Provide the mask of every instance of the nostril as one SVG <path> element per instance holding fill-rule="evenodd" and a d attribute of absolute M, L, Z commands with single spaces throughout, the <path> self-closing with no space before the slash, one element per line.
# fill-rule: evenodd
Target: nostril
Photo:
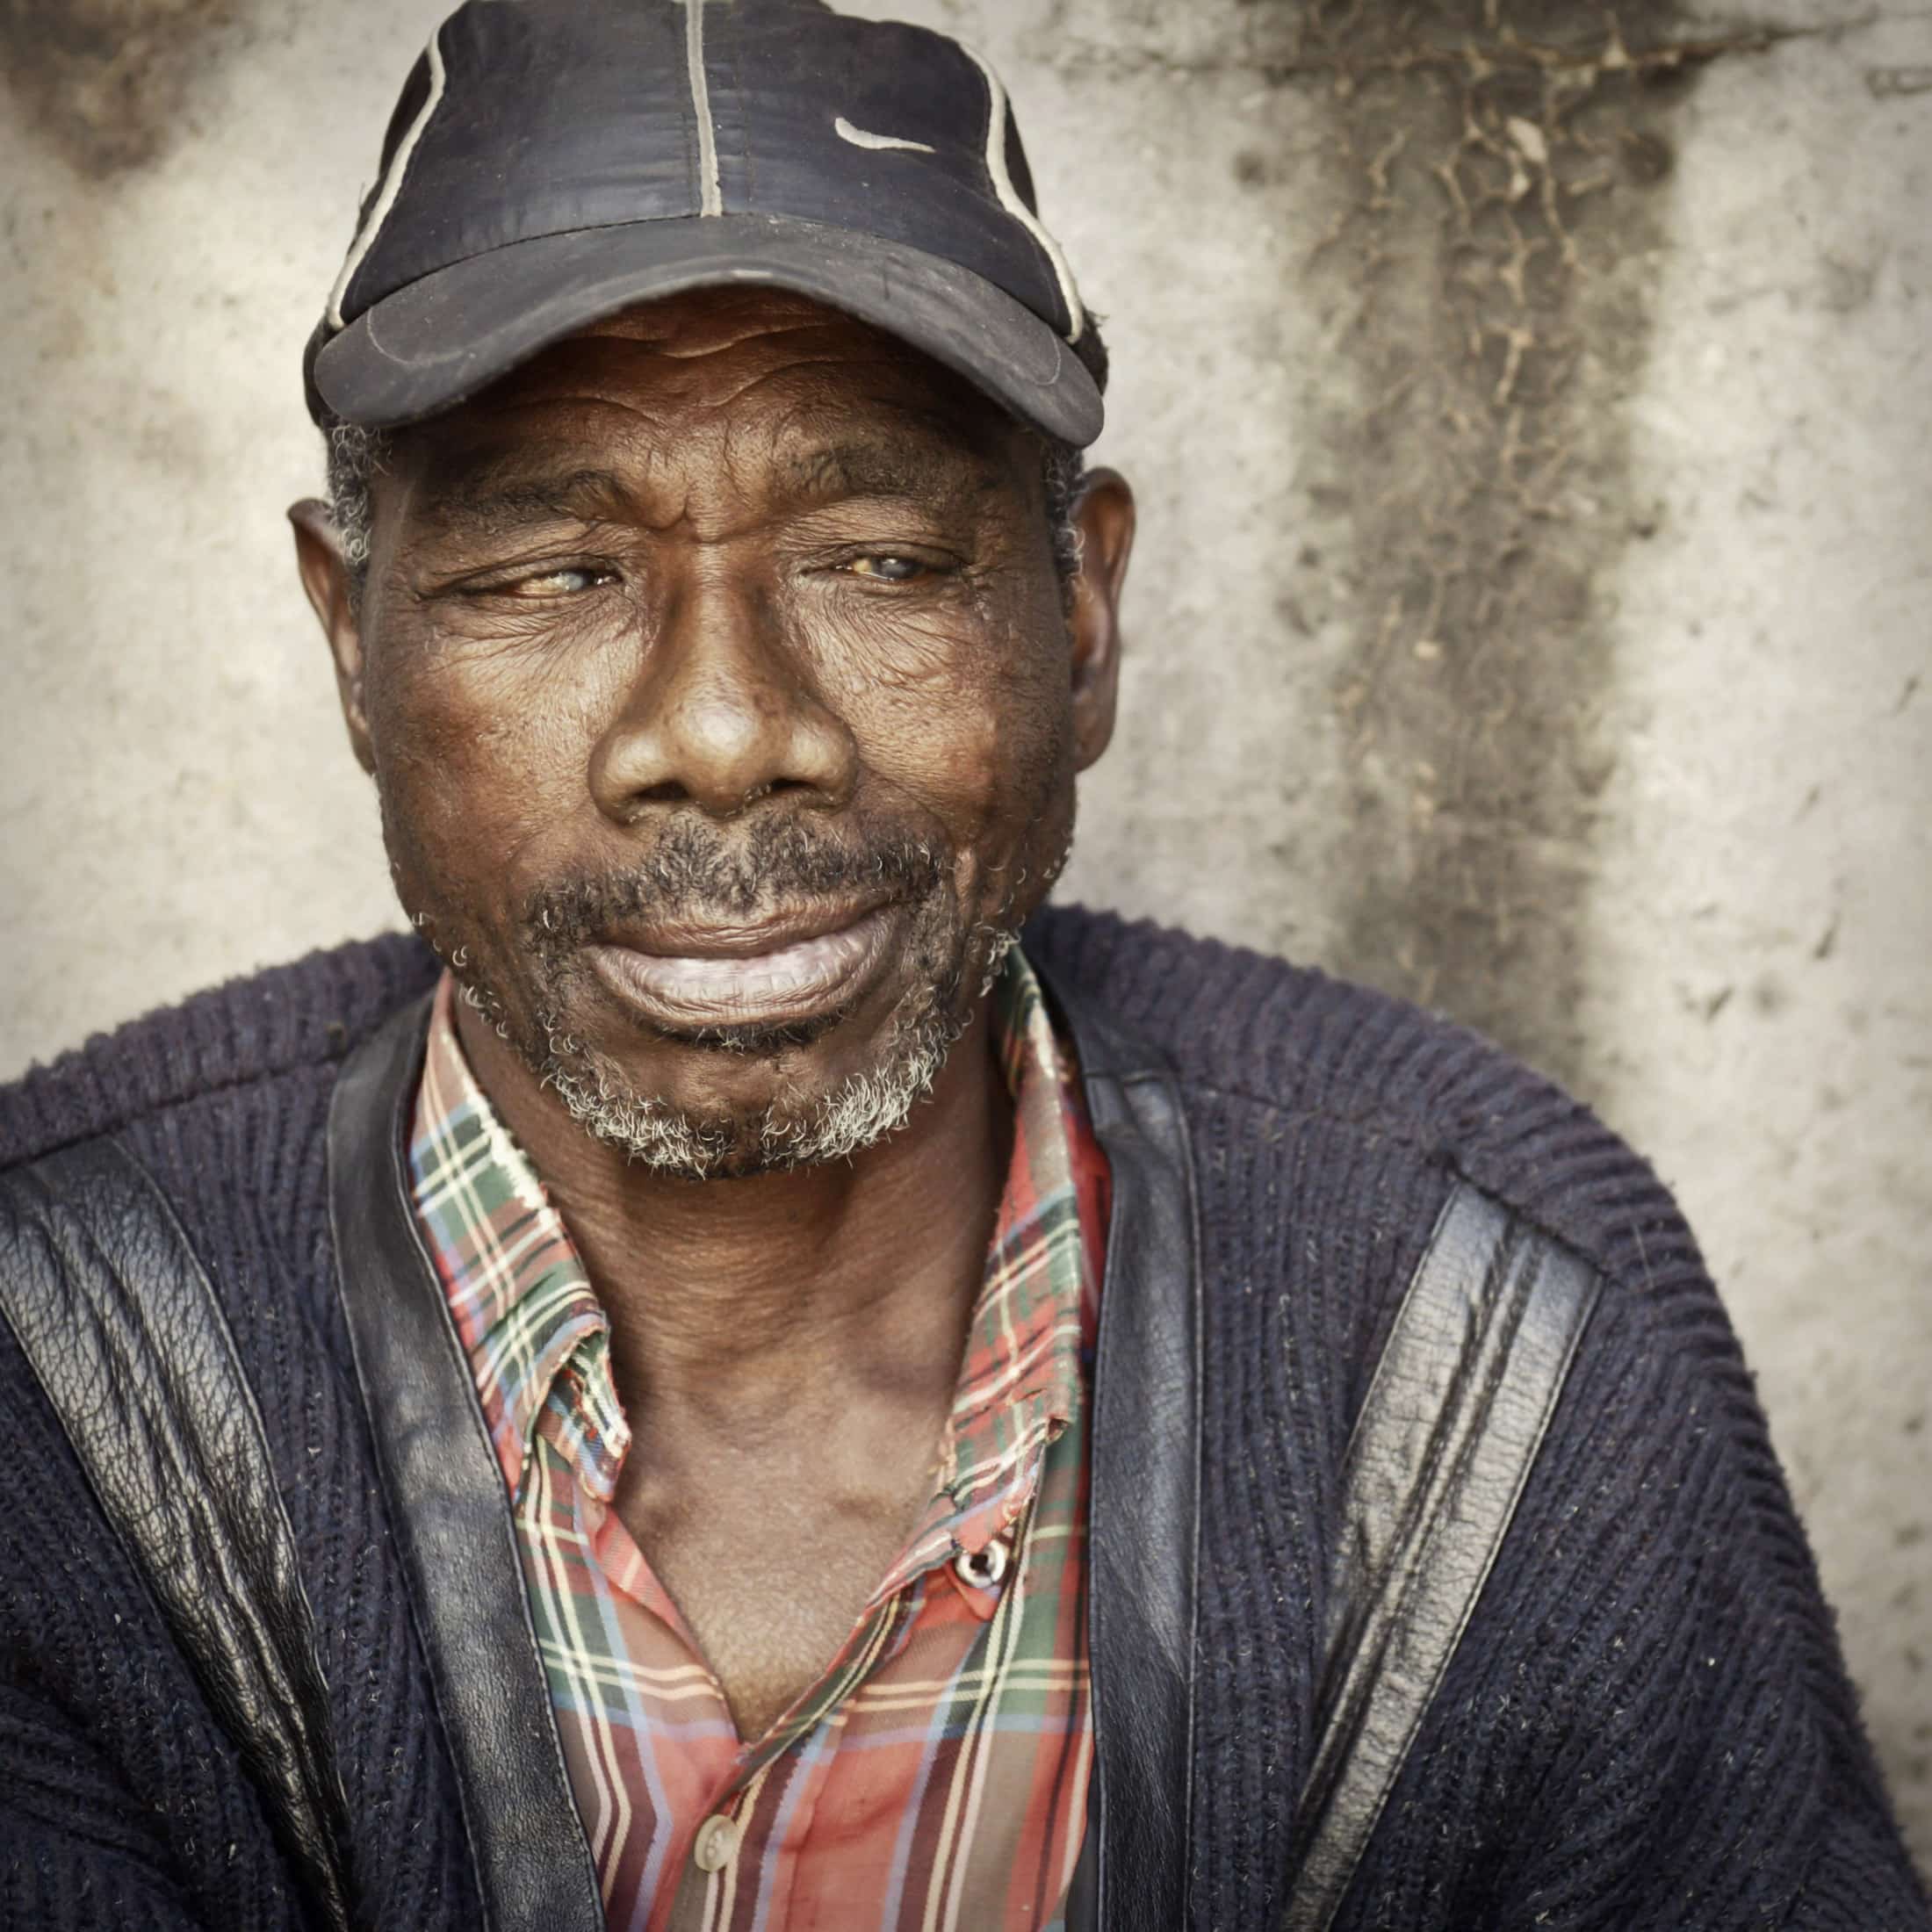
<path fill-rule="evenodd" d="M 690 796 L 686 787 L 677 780 L 666 780 L 639 789 L 633 795 L 638 803 L 674 804 L 686 801 Z"/>

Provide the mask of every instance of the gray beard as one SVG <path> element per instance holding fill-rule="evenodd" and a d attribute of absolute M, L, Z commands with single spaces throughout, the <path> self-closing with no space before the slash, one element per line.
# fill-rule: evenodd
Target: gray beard
<path fill-rule="evenodd" d="M 538 996 L 519 1025 L 465 944 L 444 954 L 466 1000 L 558 1097 L 573 1121 L 597 1141 L 656 1172 L 697 1180 L 756 1174 L 850 1158 L 902 1128 L 936 1079 L 1018 940 L 1015 905 L 1024 871 L 1002 912 L 959 937 L 943 889 L 948 867 L 923 841 L 889 839 L 854 851 L 789 821 L 775 821 L 734 844 L 688 824 L 665 836 L 645 860 L 621 875 L 570 880 L 532 897 L 521 918 Z M 914 924 L 915 974 L 873 1063 L 804 1106 L 776 1100 L 753 1114 L 699 1115 L 638 1090 L 616 1060 L 571 1034 L 562 1016 L 573 951 L 605 920 L 645 904 L 744 914 L 789 890 L 804 897 L 886 882 L 899 883 L 919 907 Z M 835 1014 L 804 1028 L 719 1029 L 694 1040 L 711 1051 L 759 1056 L 807 1043 L 840 1023 Z M 414 922 L 426 932 L 442 922 L 420 912 Z"/>
<path fill-rule="evenodd" d="M 546 1049 L 537 1070 L 578 1125 L 599 1142 L 654 1172 L 694 1180 L 750 1176 L 849 1159 L 902 1129 L 918 1104 L 929 1096 L 951 1049 L 970 1022 L 971 1008 L 957 998 L 957 986 L 928 986 L 916 1013 L 897 1018 L 882 1057 L 799 1112 L 782 1109 L 775 1102 L 751 1117 L 705 1119 L 638 1092 L 608 1057 L 547 1027 Z M 1018 938 L 1017 931 L 980 927 L 987 955 L 981 972 L 980 998 L 989 993 Z"/>

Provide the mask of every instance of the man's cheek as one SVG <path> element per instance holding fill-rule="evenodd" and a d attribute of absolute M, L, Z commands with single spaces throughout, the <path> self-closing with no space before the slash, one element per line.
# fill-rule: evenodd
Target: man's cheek
<path fill-rule="evenodd" d="M 501 923 L 501 913 L 492 903 L 493 886 L 501 890 L 501 879 L 493 877 L 491 827 L 479 824 L 465 788 L 444 763 L 426 753 L 378 761 L 377 775 L 385 833 L 397 888 L 407 912 L 446 960 L 459 943 L 476 948 L 487 930 Z"/>
<path fill-rule="evenodd" d="M 1028 825 L 1050 799 L 1060 767 L 1065 762 L 1071 724 L 1064 703 L 1049 690 L 1029 690 L 1018 702 L 1012 691 L 1003 692 L 976 716 L 971 731 L 954 733 L 951 769 L 962 804 L 971 811 L 974 833 L 984 837 L 1004 830 L 1011 839 L 1023 839 Z"/>
<path fill-rule="evenodd" d="M 527 708 L 479 706 L 470 693 L 446 678 L 419 677 L 382 695 L 388 700 L 376 715 L 377 774 L 398 808 L 412 816 L 424 841 L 454 845 L 453 860 L 484 859 L 501 840 L 496 820 L 531 800 L 555 760 L 542 755 L 527 724 Z"/>

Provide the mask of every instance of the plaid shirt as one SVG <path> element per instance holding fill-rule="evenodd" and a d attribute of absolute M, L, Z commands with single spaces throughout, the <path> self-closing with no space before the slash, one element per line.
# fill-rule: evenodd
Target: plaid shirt
<path fill-rule="evenodd" d="M 1109 1182 L 1069 1056 L 1056 1036 L 1032 971 L 1016 952 L 994 995 L 996 1048 L 1016 1110 L 1013 1157 L 954 1402 L 949 1453 L 925 1517 L 823 1676 L 761 1739 L 740 1741 L 718 1683 L 676 1608 L 611 1505 L 631 1436 L 611 1377 L 608 1323 L 559 1215 L 472 1077 L 457 1037 L 449 976 L 437 991 L 410 1150 L 415 1202 L 511 1496 L 533 1618 L 568 1770 L 600 1877 L 609 1926 L 628 1932 L 976 1931 L 1057 1925 L 1082 1838 L 1092 1744 L 1085 1640 L 1085 1394 L 1089 1388 Z M 1010 1560 L 1003 1580 L 984 1582 L 994 1543 Z"/>

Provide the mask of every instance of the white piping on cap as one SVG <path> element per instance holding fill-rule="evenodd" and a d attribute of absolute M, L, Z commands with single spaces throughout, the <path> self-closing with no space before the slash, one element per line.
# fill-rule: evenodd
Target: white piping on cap
<path fill-rule="evenodd" d="M 327 319 L 331 329 L 338 331 L 346 327 L 340 308 L 349 285 L 373 245 L 399 194 L 410 159 L 443 94 L 446 76 L 440 45 L 440 25 L 429 40 L 425 51 L 429 65 L 429 87 L 424 101 L 396 148 L 366 222 L 355 238 L 328 299 Z"/>
<path fill-rule="evenodd" d="M 1085 331 L 1086 315 L 1070 267 L 1060 247 L 1017 192 L 1006 165 L 1006 147 L 1008 100 L 1006 89 L 988 61 L 973 46 L 961 40 L 957 44 L 980 68 L 986 80 L 991 96 L 986 164 L 997 197 L 1005 209 L 1026 227 L 1046 254 L 1054 270 L 1071 321 L 1067 340 L 1076 343 Z"/>
<path fill-rule="evenodd" d="M 699 137 L 702 179 L 701 215 L 706 217 L 722 216 L 723 204 L 715 126 L 710 103 L 703 51 L 703 15 L 708 0 L 680 0 L 687 14 L 686 47 L 690 90 Z"/>

